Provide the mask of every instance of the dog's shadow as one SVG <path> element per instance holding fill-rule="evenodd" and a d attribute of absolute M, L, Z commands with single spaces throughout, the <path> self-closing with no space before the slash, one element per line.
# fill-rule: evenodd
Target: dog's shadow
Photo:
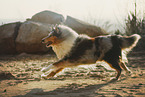
<path fill-rule="evenodd" d="M 84 84 L 77 84 L 75 83 L 69 84 L 65 86 L 54 89 L 56 90 L 50 91 L 44 91 L 43 89 L 39 88 L 32 89 L 30 92 L 25 95 L 19 95 L 14 97 L 31 97 L 36 96 L 40 96 L 44 97 L 42 96 L 49 97 L 80 97 L 84 96 L 85 97 L 89 97 L 93 94 L 102 96 L 105 94 L 99 94 L 101 93 L 95 91 L 98 91 L 103 87 L 112 83 L 114 83 L 117 81 L 115 80 L 111 80 L 111 81 L 101 84 L 90 85 Z"/>

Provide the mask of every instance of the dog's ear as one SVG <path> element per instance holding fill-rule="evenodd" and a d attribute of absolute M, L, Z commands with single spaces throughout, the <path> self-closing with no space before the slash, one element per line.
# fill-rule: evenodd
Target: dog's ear
<path fill-rule="evenodd" d="M 59 25 L 55 24 L 55 26 L 53 23 L 51 26 L 51 30 L 55 30 L 55 28 Z"/>
<path fill-rule="evenodd" d="M 57 25 L 56 23 L 54 27 L 58 27 L 58 23 Z"/>
<path fill-rule="evenodd" d="M 55 29 L 55 25 L 51 25 L 51 30 Z"/>

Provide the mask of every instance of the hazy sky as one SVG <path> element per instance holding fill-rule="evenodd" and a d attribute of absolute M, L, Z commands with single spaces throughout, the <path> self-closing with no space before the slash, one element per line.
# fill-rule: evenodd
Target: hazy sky
<path fill-rule="evenodd" d="M 54 11 L 64 15 L 64 16 L 69 15 L 79 19 L 84 20 L 90 22 L 97 21 L 98 23 L 102 21 L 102 20 L 106 20 L 114 22 L 120 22 L 126 17 L 128 12 L 134 9 L 134 1 L 136 0 L 0 0 L 0 24 L 5 21 L 2 20 L 6 19 L 10 19 L 9 21 L 11 22 L 10 20 L 17 20 L 19 21 L 24 20 L 28 18 L 30 18 L 35 14 L 41 11 L 48 10 Z M 145 0 L 137 0 L 137 4 L 139 1 L 139 6 L 136 7 L 139 9 L 143 9 L 144 6 L 145 8 Z M 143 14 L 143 12 L 139 12 L 142 14 Z"/>

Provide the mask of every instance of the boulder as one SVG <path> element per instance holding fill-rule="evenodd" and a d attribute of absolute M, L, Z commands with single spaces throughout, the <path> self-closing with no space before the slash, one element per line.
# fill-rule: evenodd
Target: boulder
<path fill-rule="evenodd" d="M 18 53 L 23 53 L 21 52 L 30 53 L 41 53 L 46 52 L 50 49 L 46 48 L 45 44 L 42 44 L 41 42 L 42 38 L 46 37 L 51 29 L 51 25 L 47 24 L 43 24 L 38 22 L 27 21 L 25 22 L 21 25 L 21 26 L 19 30 L 18 35 L 16 39 L 16 49 Z"/>
<path fill-rule="evenodd" d="M 34 15 L 34 17 L 33 15 L 31 19 L 28 20 L 38 22 L 44 23 L 53 24 L 59 24 L 64 21 L 64 17 L 60 14 L 50 11 L 44 11 L 40 12 Z"/>
<path fill-rule="evenodd" d="M 92 37 L 95 37 L 101 35 L 107 34 L 105 30 L 101 29 L 101 28 L 91 24 L 85 22 L 75 18 L 68 16 L 67 17 L 67 18 L 64 24 L 68 26 L 77 32 L 77 33 L 82 34 L 86 34 Z"/>
<path fill-rule="evenodd" d="M 15 40 L 17 36 L 18 30 L 21 24 L 20 22 L 16 22 L 16 23 L 5 24 L 5 25 L 0 26 L 0 54 L 15 54 L 16 52 L 16 48 L 15 47 L 16 43 L 15 45 Z"/>
<path fill-rule="evenodd" d="M 48 35 L 49 31 L 51 31 L 51 26 L 56 24 L 60 24 L 62 22 L 80 34 L 86 34 L 92 37 L 102 35 L 107 33 L 102 29 L 101 28 L 82 21 L 71 17 L 67 15 L 67 19 L 64 23 L 64 17 L 60 14 L 54 13 L 56 12 L 47 11 L 43 11 L 41 12 L 36 14 L 30 19 L 22 23 L 19 23 L 21 22 L 7 24 L 0 26 L 0 54 L 9 54 L 28 53 L 35 53 L 33 54 L 40 53 L 44 53 L 49 51 L 53 52 L 44 46 L 46 45 L 41 43 L 42 38 L 43 38 Z"/>

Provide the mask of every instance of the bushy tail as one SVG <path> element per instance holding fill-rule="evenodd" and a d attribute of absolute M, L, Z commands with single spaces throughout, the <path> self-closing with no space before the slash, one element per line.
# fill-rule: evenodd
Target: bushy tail
<path fill-rule="evenodd" d="M 128 63 L 127 54 L 131 49 L 132 51 L 132 48 L 136 46 L 138 42 L 141 37 L 141 36 L 137 34 L 134 34 L 130 36 L 124 36 L 119 38 L 120 42 L 120 45 L 122 49 L 122 61 L 126 63 Z"/>
<path fill-rule="evenodd" d="M 120 46 L 121 46 L 122 49 L 127 49 L 127 51 L 129 51 L 134 47 L 136 46 L 138 42 L 141 37 L 141 36 L 137 34 L 134 34 L 130 36 L 124 36 L 120 38 L 121 42 Z"/>

